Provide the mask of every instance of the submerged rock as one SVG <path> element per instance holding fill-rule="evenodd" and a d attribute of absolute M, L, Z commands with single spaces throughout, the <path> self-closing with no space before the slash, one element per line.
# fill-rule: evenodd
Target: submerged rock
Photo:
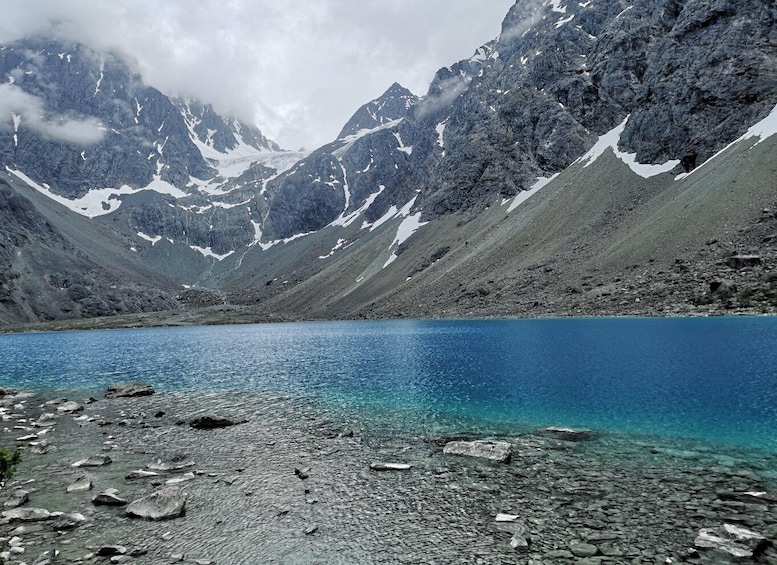
<path fill-rule="evenodd" d="M 106 455 L 95 455 L 85 459 L 76 462 L 71 465 L 73 467 L 99 467 L 107 465 L 112 463 L 112 459 Z"/>
<path fill-rule="evenodd" d="M 247 422 L 247 420 L 213 415 L 205 415 L 194 418 L 190 423 L 190 427 L 203 430 L 208 429 L 215 429 L 228 427 L 245 423 Z"/>
<path fill-rule="evenodd" d="M 53 524 L 54 528 L 58 530 L 71 530 L 76 528 L 86 522 L 86 518 L 83 514 L 76 512 L 69 513 L 66 513 L 58 517 Z"/>
<path fill-rule="evenodd" d="M 443 449 L 443 453 L 447 455 L 455 455 L 482 458 L 505 463 L 509 462 L 511 455 L 511 451 L 512 447 L 510 443 L 502 441 L 477 440 L 475 441 L 458 441 L 448 442 Z"/>
<path fill-rule="evenodd" d="M 125 397 L 136 397 L 149 396 L 155 394 L 154 388 L 149 384 L 137 381 L 124 381 L 112 385 L 107 388 L 104 395 L 106 399 L 120 398 Z"/>
<path fill-rule="evenodd" d="M 52 518 L 52 514 L 48 510 L 40 508 L 14 508 L 16 509 L 7 510 L 2 512 L 2 517 L 11 521 L 32 522 L 47 520 Z"/>
<path fill-rule="evenodd" d="M 728 524 L 712 528 L 701 529 L 693 544 L 699 549 L 710 549 L 726 553 L 738 558 L 752 558 L 762 552 L 769 544 L 769 540 L 761 534 L 741 527 Z"/>
<path fill-rule="evenodd" d="M 139 518 L 149 520 L 165 520 L 179 517 L 184 513 L 187 496 L 179 487 L 170 486 L 172 487 L 164 487 L 148 496 L 132 502 L 126 509 L 126 514 L 132 518 Z"/>
<path fill-rule="evenodd" d="M 558 427 L 548 427 L 542 430 L 543 434 L 552 436 L 565 441 L 583 441 L 591 439 L 593 436 L 593 431 L 588 429 L 578 429 Z"/>
<path fill-rule="evenodd" d="M 391 463 L 373 463 L 370 465 L 370 469 L 376 471 L 402 471 L 409 470 L 414 466 L 409 464 Z"/>

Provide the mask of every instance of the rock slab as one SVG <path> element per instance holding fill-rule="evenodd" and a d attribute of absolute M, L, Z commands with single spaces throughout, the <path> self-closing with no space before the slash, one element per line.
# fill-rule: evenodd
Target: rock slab
<path fill-rule="evenodd" d="M 741 527 L 729 524 L 725 524 L 716 527 L 701 529 L 693 544 L 698 548 L 713 550 L 726 553 L 737 558 L 753 558 L 762 552 L 769 544 L 769 540 L 761 534 Z"/>
<path fill-rule="evenodd" d="M 447 455 L 455 455 L 482 458 L 505 463 L 510 462 L 512 446 L 509 442 L 499 441 L 477 440 L 475 441 L 456 441 L 448 442 L 443 449 L 443 453 Z"/>
<path fill-rule="evenodd" d="M 196 429 L 205 430 L 223 428 L 245 423 L 248 421 L 244 419 L 239 419 L 214 415 L 204 415 L 193 419 L 190 423 L 190 427 Z"/>
<path fill-rule="evenodd" d="M 126 514 L 132 518 L 139 518 L 154 521 L 172 519 L 180 516 L 184 513 L 187 496 L 179 487 L 165 487 L 156 491 L 150 495 L 135 501 L 129 504 L 126 509 Z"/>
<path fill-rule="evenodd" d="M 154 388 L 149 384 L 137 381 L 124 381 L 109 386 L 104 393 L 105 398 L 109 399 L 127 397 L 136 397 L 149 396 L 155 394 Z"/>

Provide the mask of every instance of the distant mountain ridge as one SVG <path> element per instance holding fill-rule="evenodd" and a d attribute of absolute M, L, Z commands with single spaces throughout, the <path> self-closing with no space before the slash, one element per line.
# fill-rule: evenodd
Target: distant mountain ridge
<path fill-rule="evenodd" d="M 701 167 L 777 107 L 777 11 L 765 0 L 690 0 L 574 2 L 517 1 L 503 21 L 500 37 L 476 49 L 472 57 L 438 70 L 425 96 L 417 96 L 395 82 L 384 94 L 360 107 L 332 142 L 310 152 L 284 152 L 256 128 L 218 114 L 203 101 L 170 99 L 146 84 L 115 56 L 95 53 L 85 47 L 30 39 L 0 48 L 0 113 L 0 161 L 5 169 L 16 235 L 6 237 L 6 249 L 22 249 L 32 241 L 63 248 L 95 227 L 105 240 L 111 262 L 95 257 L 93 293 L 106 305 L 101 314 L 127 311 L 105 297 L 116 261 L 143 272 L 141 284 L 162 290 L 161 298 L 143 309 L 190 303 L 175 291 L 212 293 L 212 302 L 225 301 L 302 316 L 399 315 L 423 311 L 422 289 L 432 294 L 438 311 L 470 312 L 494 300 L 513 305 L 503 313 L 525 313 L 536 301 L 512 301 L 526 289 L 563 294 L 604 263 L 623 277 L 625 265 L 612 260 L 626 244 L 608 238 L 636 241 L 637 226 L 649 236 L 677 215 L 668 203 L 660 212 L 649 207 L 683 187 L 697 186 L 701 175 L 732 158 L 725 156 Z M 737 208 L 713 213 L 712 188 L 699 192 L 697 223 L 678 248 L 695 249 L 702 234 L 719 241 L 717 222 L 727 222 L 750 234 L 752 210 L 771 207 L 760 181 L 739 181 Z M 20 219 L 31 206 L 44 220 L 54 213 L 35 196 L 28 207 L 16 198 L 30 189 L 92 220 L 31 233 Z M 7 278 L 9 308 L 17 319 L 95 315 L 75 304 L 20 309 L 19 278 Z M 542 203 L 530 223 L 521 212 L 527 199 Z M 542 266 L 560 274 L 549 281 L 535 274 Z M 4 254 L 9 273 L 19 269 L 12 252 Z M 550 196 L 563 197 L 569 210 L 559 212 Z M 537 229 L 533 221 L 557 226 L 557 234 Z M 501 276 L 510 292 L 489 290 Z M 590 197 L 582 203 L 570 189 L 573 185 Z M 46 264 L 32 264 L 28 271 L 46 274 Z M 616 182 L 596 175 L 605 166 Z M 647 250 L 667 234 L 642 242 Z M 501 274 L 471 286 L 490 271 Z M 506 224 L 529 239 L 515 239 Z M 746 240 L 727 242 L 732 252 Z M 753 143 L 742 137 L 736 147 Z M 759 153 L 770 144 L 758 142 Z"/>

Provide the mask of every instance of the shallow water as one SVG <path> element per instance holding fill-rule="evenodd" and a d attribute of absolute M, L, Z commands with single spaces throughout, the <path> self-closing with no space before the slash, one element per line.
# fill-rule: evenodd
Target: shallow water
<path fill-rule="evenodd" d="M 281 392 L 313 399 L 361 418 L 431 433 L 465 429 L 505 430 L 551 425 L 586 427 L 616 434 L 657 436 L 678 441 L 686 439 L 777 452 L 777 318 L 698 318 L 694 319 L 571 319 L 545 320 L 345 322 L 102 331 L 0 336 L 0 384 L 25 389 L 99 394 L 112 382 L 131 379 L 150 382 L 159 390 Z"/>

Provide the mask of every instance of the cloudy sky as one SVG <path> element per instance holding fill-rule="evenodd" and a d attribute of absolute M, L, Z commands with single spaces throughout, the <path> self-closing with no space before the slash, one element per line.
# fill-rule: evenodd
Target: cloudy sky
<path fill-rule="evenodd" d="M 3 0 L 3 16 L 0 20 L 0 41 L 7 42 L 29 33 L 43 33 L 77 40 L 98 49 L 112 49 L 132 58 L 147 83 L 169 94 L 194 96 L 213 103 L 218 110 L 254 120 L 264 133 L 286 148 L 315 147 L 334 139 L 351 114 L 362 104 L 382 94 L 395 80 L 422 96 L 437 69 L 470 56 L 478 46 L 499 35 L 501 22 L 515 0 L 34 0 Z"/>

